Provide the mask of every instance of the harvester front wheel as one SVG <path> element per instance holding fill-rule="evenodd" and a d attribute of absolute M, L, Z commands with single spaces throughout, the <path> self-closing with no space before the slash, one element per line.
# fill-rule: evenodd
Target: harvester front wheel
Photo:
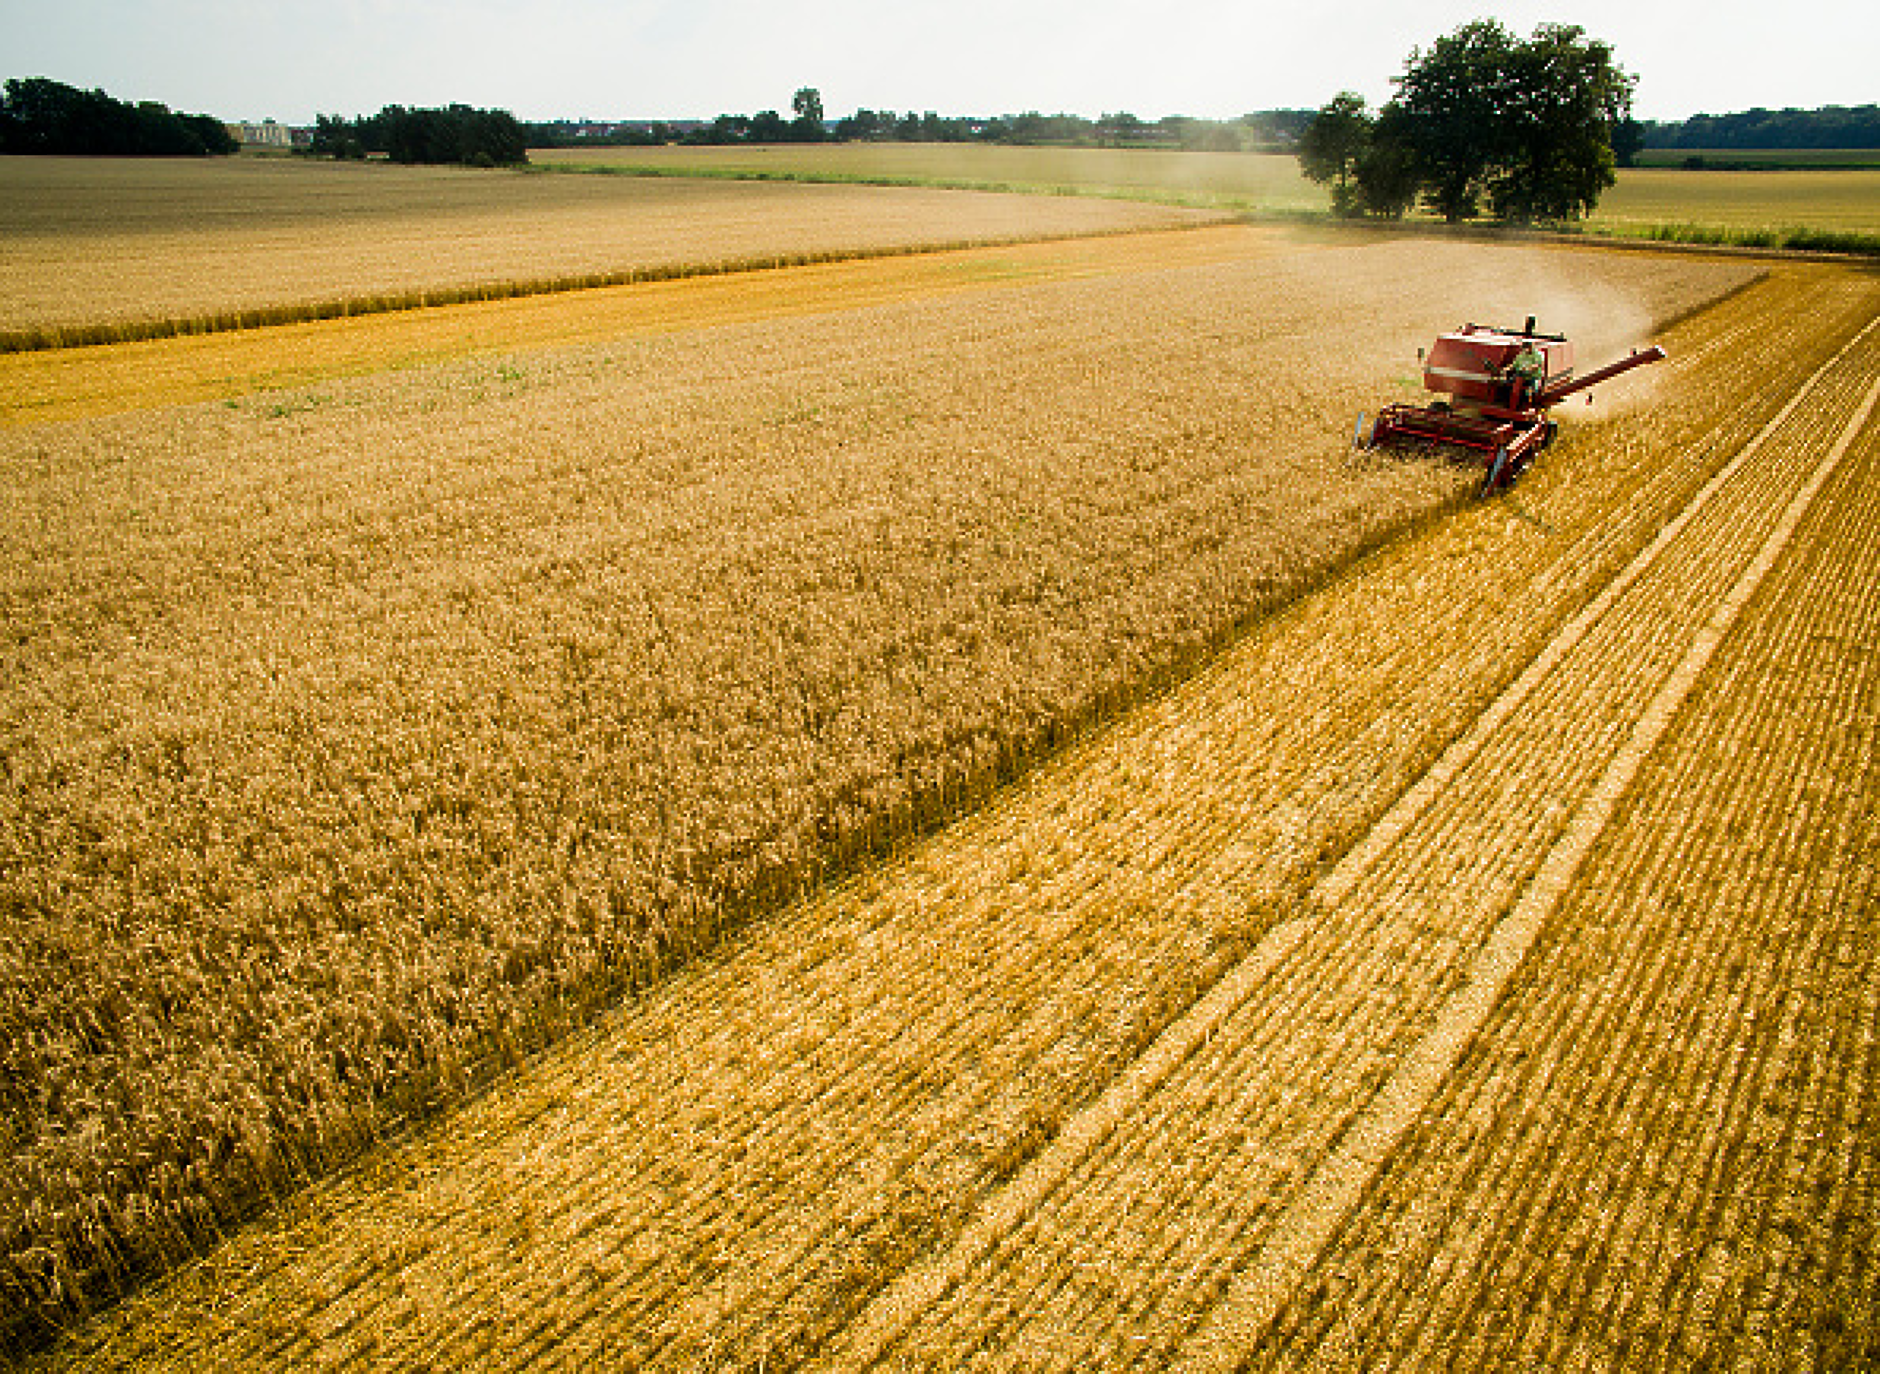
<path fill-rule="evenodd" d="M 1488 468 L 1486 476 L 1479 493 L 1479 498 L 1486 498 L 1504 484 L 1509 462 L 1509 454 L 1506 447 L 1498 449 Z"/>

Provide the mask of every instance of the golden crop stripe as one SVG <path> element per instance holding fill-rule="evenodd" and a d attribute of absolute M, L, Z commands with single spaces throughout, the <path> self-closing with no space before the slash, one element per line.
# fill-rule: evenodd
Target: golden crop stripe
<path fill-rule="evenodd" d="M 379 371 L 538 348 L 578 346 L 627 337 L 749 322 L 1139 269 L 1146 265 L 1190 265 L 1245 256 L 1257 230 L 1235 225 L 841 261 L 768 271 L 688 278 L 165 339 L 0 355 L 0 426 L 46 423 L 174 405 L 197 404 Z"/>

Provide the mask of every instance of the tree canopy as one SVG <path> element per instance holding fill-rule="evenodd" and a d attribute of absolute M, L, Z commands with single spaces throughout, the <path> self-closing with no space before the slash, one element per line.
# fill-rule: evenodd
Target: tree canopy
<path fill-rule="evenodd" d="M 796 92 L 792 104 L 795 117 L 791 131 L 799 141 L 811 142 L 822 141 L 826 136 L 823 105 L 820 93 L 815 87 L 803 87 Z"/>
<path fill-rule="evenodd" d="M 1373 119 L 1360 98 L 1345 92 L 1322 108 L 1302 136 L 1299 157 L 1306 176 L 1332 186 L 1336 212 L 1399 215 L 1419 198 L 1449 221 L 1473 218 L 1486 207 L 1497 218 L 1514 221 L 1574 219 L 1590 211 L 1615 178 L 1615 142 L 1628 150 L 1637 144 L 1637 129 L 1630 118 L 1634 79 L 1617 66 L 1610 45 L 1587 37 L 1577 25 L 1543 24 L 1522 41 L 1496 21 L 1478 19 L 1437 40 L 1427 52 L 1414 50 L 1396 79 L 1397 94 Z"/>
<path fill-rule="evenodd" d="M 1640 128 L 1644 146 L 1655 148 L 1709 150 L 1822 149 L 1880 149 L 1880 105 L 1869 104 L 1855 107 L 1825 106 L 1810 110 L 1792 108 L 1775 111 L 1759 107 L 1736 113 L 1720 115 L 1699 114 L 1678 123 L 1646 123 Z"/>
<path fill-rule="evenodd" d="M 105 156 L 196 156 L 233 154 L 240 145 L 220 120 L 208 115 L 174 113 L 158 102 L 129 103 L 112 97 L 101 90 L 82 90 L 45 78 L 7 79 L 0 101 L 0 153 Z"/>
<path fill-rule="evenodd" d="M 313 153 L 343 158 L 360 158 L 370 153 L 382 153 L 395 162 L 411 164 L 457 164 L 473 166 L 513 165 L 527 163 L 528 134 L 523 125 L 507 111 L 475 109 L 460 103 L 448 107 L 429 109 L 387 105 L 377 115 L 349 120 L 336 116 L 318 115 L 311 146 Z"/>
<path fill-rule="evenodd" d="M 1363 204 L 1356 180 L 1359 167 L 1372 143 L 1372 122 L 1361 96 L 1345 91 L 1328 103 L 1301 134 L 1296 154 L 1305 175 L 1311 180 L 1332 185 L 1334 211 L 1342 215 L 1357 212 Z"/>

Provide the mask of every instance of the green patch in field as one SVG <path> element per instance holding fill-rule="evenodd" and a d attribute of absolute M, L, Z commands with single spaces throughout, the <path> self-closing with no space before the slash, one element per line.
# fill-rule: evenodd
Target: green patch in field
<path fill-rule="evenodd" d="M 1643 168 L 1668 168 L 1697 171 L 1848 170 L 1880 167 L 1880 149 L 1675 149 L 1660 148 L 1644 150 L 1637 158 L 1637 166 Z"/>
<path fill-rule="evenodd" d="M 278 419 L 314 411 L 331 402 L 332 397 L 314 393 L 286 396 L 263 401 L 258 412 L 267 418 Z"/>

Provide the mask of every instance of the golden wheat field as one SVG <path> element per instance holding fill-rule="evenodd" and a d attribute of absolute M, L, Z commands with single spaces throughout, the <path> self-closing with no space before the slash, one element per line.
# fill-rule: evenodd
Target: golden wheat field
<path fill-rule="evenodd" d="M 929 190 L 566 176 L 264 159 L 103 161 L 74 158 L 0 157 L 0 347 L 101 342 L 566 289 L 604 283 L 926 248 L 1098 233 L 1198 221 L 1198 212 L 1129 202 Z"/>
<path fill-rule="evenodd" d="M 126 343 L 107 348 L 40 349 L 0 353 L 0 426 L 123 412 L 195 401 L 238 400 L 260 391 L 312 393 L 332 380 L 522 350 L 696 331 L 707 326 L 745 324 L 1095 277 L 1110 277 L 1129 267 L 1178 269 L 1245 259 L 1252 250 L 1247 236 L 1182 229 L 1141 231 L 1110 243 L 1107 238 L 1020 243 L 997 248 L 853 258 L 798 266 L 785 272 L 729 272 L 479 302 L 478 309 L 426 308 Z"/>
<path fill-rule="evenodd" d="M 531 161 L 552 168 L 593 168 L 654 174 L 900 182 L 1012 188 L 1034 192 L 1115 196 L 1245 210 L 1290 212 L 1324 210 L 1326 193 L 1301 175 L 1296 158 L 1289 155 L 1236 152 L 1177 151 L 1159 148 L 1113 148 L 857 142 L 776 146 L 689 146 L 535 149 Z"/>
<path fill-rule="evenodd" d="M 885 143 L 743 147 L 580 148 L 535 150 L 530 156 L 546 168 L 585 168 L 675 176 L 687 175 L 974 186 L 1132 198 L 1277 216 L 1323 215 L 1330 209 L 1328 192 L 1304 178 L 1293 155 L 1141 149 L 1047 148 Z M 1597 234 L 1632 236 L 1661 231 L 1710 231 L 1725 241 L 1751 231 L 1782 235 L 1797 231 L 1854 236 L 1880 235 L 1880 171 L 1869 167 L 1725 170 L 1623 167 L 1584 227 Z"/>
<path fill-rule="evenodd" d="M 391 316 L 0 358 L 0 377 L 36 392 L 0 426 L 3 712 L 4 1339 L 49 1368 L 1852 1368 L 1877 1358 L 1876 1170 L 1875 582 L 1864 524 L 1880 463 L 1880 288 L 1858 271 L 1667 255 L 1214 227 L 613 288 Z M 1415 392 L 1415 349 L 1460 320 L 1525 317 L 1573 334 L 1586 364 L 1659 337 L 1673 360 L 1605 388 L 1508 499 L 1477 506 L 1466 470 L 1349 453 L 1356 413 Z"/>
<path fill-rule="evenodd" d="M 1591 221 L 1594 227 L 1633 231 L 1658 225 L 1693 225 L 1776 230 L 1802 228 L 1880 236 L 1880 169 L 1744 171 L 1694 171 L 1664 168 L 1622 169 L 1616 185 L 1605 195 Z"/>

